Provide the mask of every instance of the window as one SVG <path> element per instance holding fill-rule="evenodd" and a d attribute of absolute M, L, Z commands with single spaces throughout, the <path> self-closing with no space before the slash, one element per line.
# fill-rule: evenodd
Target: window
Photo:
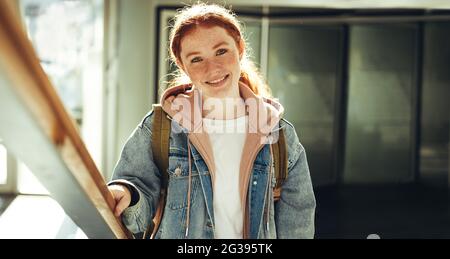
<path fill-rule="evenodd" d="M 59 0 L 51 1 L 29 0 L 21 0 L 21 13 L 30 39 L 40 60 L 42 66 L 60 97 L 66 109 L 75 122 L 85 143 L 87 148 L 101 172 L 102 140 L 103 84 L 102 78 L 103 56 L 103 0 L 75 0 L 71 1 Z M 44 194 L 49 192 L 40 184 L 25 164 L 18 162 L 17 171 L 18 189 L 20 193 L 33 194 Z"/>
<path fill-rule="evenodd" d="M 342 31 L 339 26 L 300 26 L 294 21 L 282 23 L 271 22 L 269 33 L 268 72 L 268 81 L 274 94 L 286 108 L 286 118 L 295 126 L 302 143 L 308 151 L 308 160 L 311 171 L 315 173 L 311 176 L 314 184 L 318 186 L 331 184 L 335 181 L 334 168 L 334 149 L 335 141 L 334 136 L 336 120 L 336 94 L 339 89 L 339 71 Z"/>
<path fill-rule="evenodd" d="M 449 166 L 449 150 L 450 114 L 448 100 L 450 93 L 450 77 L 448 70 L 450 63 L 450 22 L 436 22 L 425 24 L 424 33 L 424 66 L 422 90 L 421 132 L 420 163 L 420 181 L 425 184 L 438 187 L 444 190 L 448 188 Z"/>
<path fill-rule="evenodd" d="M 81 135 L 92 157 L 101 171 L 102 141 L 103 86 L 103 0 L 73 0 L 69 1 L 61 0 L 50 1 L 32 0 L 21 0 L 21 11 L 27 29 L 28 35 L 36 51 L 42 66 L 55 88 L 64 104 L 66 109 L 79 127 Z"/>
<path fill-rule="evenodd" d="M 416 49 L 417 27 L 413 24 L 379 24 L 375 25 L 354 25 L 350 29 L 349 99 L 347 121 L 344 183 L 407 183 L 413 180 L 411 164 L 411 153 L 412 147 L 411 122 L 413 115 L 412 101 L 415 84 L 414 79 L 416 56 Z"/>

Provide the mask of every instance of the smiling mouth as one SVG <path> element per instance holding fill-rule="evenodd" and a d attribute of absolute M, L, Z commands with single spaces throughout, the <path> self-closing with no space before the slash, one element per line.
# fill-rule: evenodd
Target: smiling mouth
<path fill-rule="evenodd" d="M 205 83 L 212 85 L 217 85 L 225 81 L 229 76 L 229 74 L 228 74 L 223 77 L 216 80 L 208 81 Z"/>

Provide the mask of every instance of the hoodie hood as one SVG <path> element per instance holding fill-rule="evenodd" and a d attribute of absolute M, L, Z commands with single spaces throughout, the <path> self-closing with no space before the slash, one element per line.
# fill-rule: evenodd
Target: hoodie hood
<path fill-rule="evenodd" d="M 197 89 L 191 84 L 186 84 L 169 88 L 165 90 L 161 98 L 160 103 L 167 114 L 190 133 L 197 133 L 203 130 L 202 121 L 202 104 L 201 91 Z M 255 95 L 249 87 L 239 81 L 239 89 L 241 97 L 245 102 L 248 116 L 249 116 L 249 132 L 258 134 L 262 136 L 266 136 L 273 131 L 284 113 L 284 108 L 280 103 L 273 99 L 262 97 Z"/>

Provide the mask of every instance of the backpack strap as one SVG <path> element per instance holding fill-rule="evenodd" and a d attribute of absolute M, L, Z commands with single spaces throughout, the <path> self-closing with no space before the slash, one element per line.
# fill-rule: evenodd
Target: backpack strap
<path fill-rule="evenodd" d="M 166 114 L 163 110 L 161 104 L 154 104 L 153 106 L 154 114 L 152 128 L 152 148 L 154 161 L 156 164 L 162 176 L 162 187 L 167 187 L 168 181 L 168 177 L 167 170 L 169 162 L 169 142 L 171 126 L 171 123 Z M 160 189 L 163 191 L 163 188 Z"/>
<path fill-rule="evenodd" d="M 163 110 L 161 104 L 154 104 L 153 106 L 152 139 L 152 147 L 153 159 L 161 175 L 161 185 L 159 201 L 157 210 L 152 222 L 144 233 L 143 238 L 154 238 L 158 229 L 162 219 L 167 196 L 168 178 L 168 172 L 167 172 L 169 160 L 169 141 L 170 137 L 171 123 L 166 114 Z"/>
<path fill-rule="evenodd" d="M 281 188 L 284 181 L 287 177 L 288 170 L 287 169 L 288 160 L 287 151 L 284 130 L 281 128 L 279 132 L 279 140 L 275 143 L 271 144 L 273 152 L 273 156 L 275 171 L 276 184 L 273 190 L 274 201 L 278 201 L 281 196 Z"/>

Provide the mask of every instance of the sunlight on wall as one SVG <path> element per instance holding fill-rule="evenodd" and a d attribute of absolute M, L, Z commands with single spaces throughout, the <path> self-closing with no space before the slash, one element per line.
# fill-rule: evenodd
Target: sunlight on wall
<path fill-rule="evenodd" d="M 6 184 L 7 180 L 7 163 L 6 150 L 4 146 L 0 144 L 0 185 L 5 184 Z"/>
<path fill-rule="evenodd" d="M 17 188 L 19 193 L 24 194 L 30 194 L 49 195 L 49 192 L 47 190 L 39 181 L 30 170 L 24 163 L 19 161 L 18 163 L 17 172 L 17 178 L 18 184 Z"/>

